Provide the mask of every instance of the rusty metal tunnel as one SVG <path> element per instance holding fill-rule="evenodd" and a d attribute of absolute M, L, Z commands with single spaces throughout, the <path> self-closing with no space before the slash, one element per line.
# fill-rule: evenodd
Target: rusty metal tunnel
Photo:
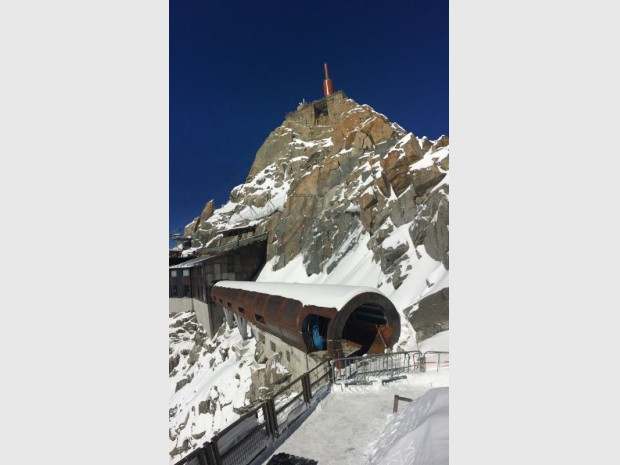
<path fill-rule="evenodd" d="M 272 283 L 233 281 L 220 281 L 211 288 L 211 297 L 214 302 L 260 329 L 273 335 L 288 344 L 306 353 L 328 350 L 332 358 L 362 355 L 366 353 L 384 353 L 385 349 L 391 348 L 400 336 L 400 318 L 392 302 L 379 291 L 370 287 L 310 284 Z"/>

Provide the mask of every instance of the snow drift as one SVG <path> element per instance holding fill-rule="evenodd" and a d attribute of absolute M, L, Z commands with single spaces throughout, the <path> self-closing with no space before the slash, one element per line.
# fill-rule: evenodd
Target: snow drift
<path fill-rule="evenodd" d="M 371 458 L 371 464 L 390 465 L 449 465 L 449 387 L 431 389 L 422 396 L 394 415 L 377 442 Z"/>

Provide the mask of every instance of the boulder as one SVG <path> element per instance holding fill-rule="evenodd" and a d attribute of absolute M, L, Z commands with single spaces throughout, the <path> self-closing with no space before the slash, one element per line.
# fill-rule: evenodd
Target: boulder
<path fill-rule="evenodd" d="M 387 120 L 384 117 L 378 116 L 376 118 L 362 128 L 361 131 L 367 134 L 371 139 L 372 145 L 377 144 L 383 141 L 390 139 L 394 133 L 394 130 Z"/>
<path fill-rule="evenodd" d="M 201 225 L 207 221 L 214 213 L 214 203 L 213 199 L 212 199 L 207 202 L 207 203 L 203 209 L 200 216 L 199 224 Z"/>
<path fill-rule="evenodd" d="M 388 152 L 386 156 L 381 161 L 381 167 L 386 178 L 389 182 L 397 195 L 400 195 L 412 182 L 412 177 L 410 173 L 410 166 L 422 159 L 423 155 L 416 138 L 411 133 L 405 137 L 405 142 L 401 141 L 397 144 L 396 148 Z"/>
<path fill-rule="evenodd" d="M 283 382 L 291 377 L 291 373 L 289 371 L 281 362 L 282 354 L 281 352 L 277 352 L 268 358 L 265 369 L 265 385 L 268 387 L 272 387 Z"/>
<path fill-rule="evenodd" d="M 442 331 L 449 330 L 449 287 L 425 297 L 419 301 L 418 309 L 408 314 L 408 318 L 413 327 L 416 332 L 416 339 L 418 343 L 433 336 L 437 333 Z"/>
<path fill-rule="evenodd" d="M 394 226 L 400 226 L 411 221 L 415 218 L 418 211 L 418 208 L 415 201 L 416 196 L 415 191 L 412 186 L 409 186 L 395 201 L 390 204 L 390 217 Z"/>
<path fill-rule="evenodd" d="M 421 144 L 420 142 L 422 152 L 425 153 L 433 147 L 433 143 L 425 136 L 424 136 L 421 141 Z"/>
<path fill-rule="evenodd" d="M 377 204 L 377 198 L 372 190 L 367 190 L 359 199 L 359 204 L 362 210 L 365 210 L 370 207 L 376 204 Z"/>
<path fill-rule="evenodd" d="M 448 171 L 449 169 L 449 155 L 441 159 L 440 164 L 441 169 L 445 170 L 443 171 Z"/>
<path fill-rule="evenodd" d="M 381 258 L 381 267 L 382 271 L 386 274 L 390 274 L 398 260 L 406 253 L 409 248 L 409 243 L 401 243 L 394 247 L 384 248 Z"/>
<path fill-rule="evenodd" d="M 430 190 L 436 185 L 445 177 L 446 173 L 441 172 L 436 165 L 431 165 L 430 167 L 426 167 L 412 172 L 409 179 L 414 188 L 416 196 L 420 196 Z"/>
<path fill-rule="evenodd" d="M 184 230 L 183 235 L 187 237 L 187 236 L 191 236 L 197 229 L 200 221 L 200 217 L 196 217 L 191 223 L 184 228 Z"/>
<path fill-rule="evenodd" d="M 370 137 L 366 133 L 359 131 L 361 132 L 351 133 L 355 135 L 352 142 L 348 147 L 354 146 L 352 147 L 363 149 L 369 149 L 373 147 L 373 143 Z M 345 141 L 345 148 L 347 148 L 347 145 Z"/>
<path fill-rule="evenodd" d="M 437 191 L 432 193 L 424 203 L 419 208 L 421 214 L 419 218 L 409 229 L 409 233 L 415 247 L 424 244 L 426 251 L 432 258 L 443 263 L 449 269 L 448 257 L 449 249 L 449 206 L 448 197 L 449 187 L 445 184 Z"/>
<path fill-rule="evenodd" d="M 386 176 L 384 172 L 382 171 L 380 176 L 379 177 L 375 179 L 375 184 L 379 189 L 384 196 L 386 197 L 390 197 L 391 193 L 391 187 L 389 181 Z"/>
<path fill-rule="evenodd" d="M 433 153 L 440 149 L 449 145 L 449 139 L 446 135 L 442 135 L 435 143 L 432 148 L 432 153 Z"/>
<path fill-rule="evenodd" d="M 180 356 L 181 355 L 177 354 L 173 357 L 169 357 L 169 375 L 178 365 L 180 360 Z"/>

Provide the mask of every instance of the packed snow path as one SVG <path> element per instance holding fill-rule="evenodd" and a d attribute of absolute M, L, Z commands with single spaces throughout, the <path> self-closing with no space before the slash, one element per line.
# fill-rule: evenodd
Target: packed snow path
<path fill-rule="evenodd" d="M 317 461 L 321 465 L 355 465 L 368 464 L 375 448 L 376 443 L 392 414 L 394 395 L 417 399 L 431 388 L 449 386 L 449 369 L 409 375 L 408 379 L 396 381 L 382 386 L 379 381 L 370 386 L 351 386 L 344 388 L 338 385 L 332 386 L 332 390 L 303 423 L 273 454 L 283 452 Z M 400 403 L 399 412 L 407 407 L 408 403 Z"/>

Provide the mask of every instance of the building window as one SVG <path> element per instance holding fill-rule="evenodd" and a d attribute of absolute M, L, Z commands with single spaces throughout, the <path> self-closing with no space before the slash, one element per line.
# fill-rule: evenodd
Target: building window
<path fill-rule="evenodd" d="M 172 270 L 171 273 L 171 277 L 177 277 L 177 272 L 176 270 Z"/>
<path fill-rule="evenodd" d="M 270 341 L 270 347 L 272 352 L 275 352 L 276 350 L 276 346 L 274 342 L 272 341 Z"/>
<path fill-rule="evenodd" d="M 172 295 L 173 297 L 177 297 L 178 295 L 178 290 L 176 285 L 175 284 L 172 288 Z"/>
<path fill-rule="evenodd" d="M 183 288 L 183 297 L 190 297 L 190 286 L 188 285 L 184 285 Z"/>
<path fill-rule="evenodd" d="M 190 270 L 188 269 L 184 269 L 183 272 L 183 277 L 189 277 L 190 275 Z"/>

